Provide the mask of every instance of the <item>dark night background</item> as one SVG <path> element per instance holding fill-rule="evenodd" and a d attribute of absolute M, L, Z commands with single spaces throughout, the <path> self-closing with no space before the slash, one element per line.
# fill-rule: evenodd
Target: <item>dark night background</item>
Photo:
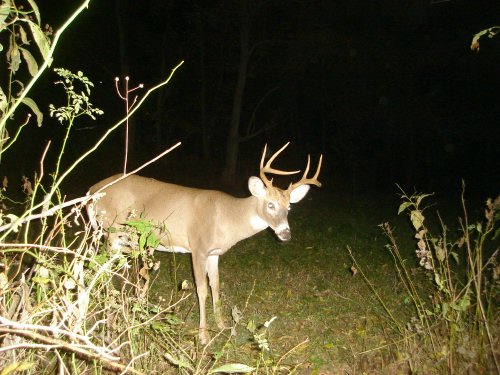
<path fill-rule="evenodd" d="M 395 182 L 408 189 L 446 194 L 459 191 L 463 177 L 470 193 L 485 198 L 499 193 L 500 38 L 482 39 L 480 52 L 470 51 L 472 36 L 483 29 L 500 24 L 500 1 L 372 1 L 353 0 L 331 1 L 174 1 L 162 0 L 140 1 L 94 1 L 62 38 L 52 66 L 82 71 L 96 84 L 90 99 L 106 113 L 96 121 L 85 119 L 78 121 L 65 157 L 69 163 L 91 146 L 106 129 L 123 116 L 124 103 L 115 94 L 114 77 L 130 74 L 132 84 L 145 83 L 139 95 L 164 79 L 181 60 L 185 61 L 168 86 L 155 93 L 135 117 L 135 133 L 130 170 L 181 139 L 183 146 L 142 173 L 165 180 L 203 187 L 221 187 L 236 84 L 240 65 L 242 33 L 248 31 L 249 58 L 241 109 L 239 136 L 241 140 L 235 182 L 243 186 L 248 176 L 256 173 L 261 151 L 266 141 L 275 150 L 289 139 L 293 143 L 280 160 L 278 167 L 303 168 L 307 153 L 311 153 L 315 164 L 319 154 L 324 153 L 325 161 L 320 178 L 326 191 L 337 190 L 356 195 L 396 192 Z M 33 175 L 46 140 L 53 139 L 53 158 L 65 128 L 48 116 L 48 103 L 64 104 L 64 93 L 52 83 L 58 77 L 48 71 L 33 93 L 46 117 L 42 129 L 32 126 L 6 160 L 15 166 L 15 173 Z M 116 134 L 70 178 L 83 192 L 96 181 L 120 171 L 123 159 L 123 132 Z M 41 0 L 39 4 L 43 20 L 56 28 L 79 5 L 79 1 Z"/>

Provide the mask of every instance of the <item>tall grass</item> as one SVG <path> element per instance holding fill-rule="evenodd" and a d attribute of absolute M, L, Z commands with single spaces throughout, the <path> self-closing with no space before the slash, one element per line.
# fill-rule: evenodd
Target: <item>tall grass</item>
<path fill-rule="evenodd" d="M 389 241 L 387 248 L 392 256 L 400 283 L 406 292 L 406 299 L 414 306 L 415 316 L 407 321 L 393 313 L 366 274 L 360 271 L 386 312 L 393 335 L 388 346 L 393 346 L 396 360 L 403 363 L 402 367 L 412 373 L 499 373 L 498 344 L 498 313 L 500 285 L 499 281 L 500 269 L 498 263 L 499 250 L 498 245 L 499 232 L 498 225 L 500 217 L 500 197 L 487 200 L 483 220 L 471 224 L 463 193 L 461 197 L 462 214 L 458 221 L 458 229 L 453 232 L 436 212 L 435 224 L 430 224 L 424 213 L 426 209 L 423 204 L 430 194 L 418 194 L 408 195 L 403 192 L 398 214 L 406 213 L 414 231 L 416 240 L 415 261 L 404 259 L 390 223 L 379 225 Z M 416 264 L 427 277 L 428 283 L 421 285 L 421 278 L 416 278 L 415 268 L 411 264 Z M 357 271 L 360 267 L 351 253 Z"/>

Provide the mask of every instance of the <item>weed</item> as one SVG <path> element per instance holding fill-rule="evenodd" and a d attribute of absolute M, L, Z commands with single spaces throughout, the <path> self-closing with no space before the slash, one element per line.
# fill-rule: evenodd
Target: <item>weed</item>
<path fill-rule="evenodd" d="M 383 297 L 362 270 L 349 249 L 350 254 L 355 264 L 354 269 L 361 274 L 382 306 L 389 320 L 388 328 L 395 334 L 387 345 L 395 348 L 396 358 L 401 358 L 412 372 L 437 373 L 487 372 L 500 371 L 495 347 L 498 322 L 498 248 L 492 252 L 487 245 L 487 241 L 498 237 L 499 230 L 496 226 L 500 218 L 500 197 L 487 200 L 484 221 L 470 224 L 463 192 L 461 202 L 463 214 L 459 221 L 458 234 L 453 234 L 438 214 L 439 230 L 434 235 L 424 213 L 423 202 L 430 194 L 419 194 L 407 195 L 404 191 L 398 213 L 406 212 L 415 232 L 416 246 L 415 254 L 419 265 L 430 282 L 424 287 L 419 284 L 406 260 L 402 255 L 391 226 L 387 222 L 379 225 L 390 242 L 387 247 L 394 260 L 394 265 L 401 284 L 406 292 L 407 300 L 413 305 L 416 315 L 406 322 L 390 310 Z"/>

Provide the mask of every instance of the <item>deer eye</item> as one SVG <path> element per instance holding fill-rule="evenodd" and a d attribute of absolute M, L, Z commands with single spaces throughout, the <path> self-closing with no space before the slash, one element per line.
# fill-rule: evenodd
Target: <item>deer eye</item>
<path fill-rule="evenodd" d="M 273 210 L 274 212 L 275 208 L 275 204 L 273 202 L 269 202 L 267 205 L 267 206 L 269 210 Z"/>

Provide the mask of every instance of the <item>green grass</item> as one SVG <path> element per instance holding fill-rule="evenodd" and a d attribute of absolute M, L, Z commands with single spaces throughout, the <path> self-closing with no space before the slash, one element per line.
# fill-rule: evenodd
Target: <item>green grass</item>
<path fill-rule="evenodd" d="M 309 198 L 294 207 L 290 215 L 292 240 L 283 244 L 269 229 L 239 243 L 221 258 L 220 268 L 223 309 L 226 320 L 234 329 L 217 332 L 209 302 L 207 308 L 213 342 L 206 348 L 197 345 L 198 305 L 192 276 L 190 255 L 155 253 L 156 259 L 163 263 L 158 271 L 149 270 L 150 289 L 148 294 L 143 279 L 135 285 L 125 282 L 138 271 L 124 265 L 139 263 L 131 255 L 102 252 L 95 254 L 100 242 L 81 241 L 79 246 L 63 256 L 57 247 L 51 248 L 54 253 L 40 251 L 35 259 L 49 271 L 49 276 L 42 276 L 42 268 L 34 267 L 35 272 L 26 282 L 34 288 L 30 300 L 45 312 L 31 318 L 30 322 L 49 324 L 55 316 L 68 316 L 64 309 L 78 301 L 86 302 L 86 294 L 75 291 L 65 280 L 83 267 L 86 277 L 82 285 L 94 281 L 89 309 L 83 309 L 84 318 L 77 320 L 91 327 L 104 317 L 114 324 L 102 325 L 103 334 L 111 340 L 125 343 L 119 356 L 125 361 L 132 361 L 136 370 L 150 374 L 204 374 L 224 364 L 237 363 L 259 368 L 253 373 L 268 374 L 410 373 L 438 374 L 443 372 L 460 373 L 467 367 L 486 374 L 498 369 L 498 360 L 492 356 L 498 340 L 498 262 L 484 263 L 498 247 L 499 239 L 478 246 L 477 226 L 469 226 L 470 241 L 467 246 L 454 246 L 462 235 L 453 228 L 446 237 L 448 251 L 457 253 L 458 265 L 450 255 L 447 270 L 456 286 L 439 289 L 433 272 L 429 272 L 417 264 L 415 231 L 406 215 L 396 215 L 400 201 L 396 195 L 387 197 L 368 197 L 354 201 L 316 189 Z M 40 357 L 36 350 L 24 349 L 13 353 L 24 362 L 38 356 L 32 373 L 46 369 L 48 374 L 61 362 L 73 366 L 82 366 L 78 373 L 110 367 L 110 362 L 91 363 L 85 358 L 75 358 L 73 341 L 68 341 L 64 350 L 56 350 Z M 472 276 L 471 268 L 482 268 L 481 282 L 466 295 L 459 292 Z M 424 211 L 428 221 L 427 248 L 437 243 L 432 209 Z M 392 227 L 389 235 L 384 234 L 379 224 L 388 221 Z M 14 280 L 10 301 L 23 285 Z M 115 277 L 96 277 L 107 270 L 113 270 Z M 395 266 L 404 267 L 408 277 L 399 275 Z M 92 339 L 101 344 L 101 338 L 90 330 Z M 455 217 L 446 215 L 444 222 L 456 222 Z M 46 288 L 46 277 L 57 288 Z M 472 266 L 466 266 L 467 258 L 476 258 Z M 44 336 L 42 342 L 52 342 L 52 337 Z M 468 246 L 478 248 L 468 253 L 464 249 Z M 474 293 L 477 289 L 483 290 L 476 299 Z M 67 239 L 78 233 L 66 232 Z M 180 290 L 186 279 L 190 285 Z M 469 224 L 479 218 L 470 216 Z M 392 253 L 387 244 L 393 240 Z M 411 285 L 411 296 L 405 286 Z M 240 318 L 234 321 L 236 309 Z M 499 213 L 500 199 L 495 204 Z M 484 259 L 477 249 L 485 252 Z"/>
<path fill-rule="evenodd" d="M 288 364 L 301 363 L 300 371 L 316 373 L 336 373 L 345 370 L 382 370 L 398 360 L 388 347 L 378 351 L 371 349 L 386 345 L 393 334 L 382 327 L 391 327 L 383 310 L 364 280 L 350 269 L 353 264 L 346 247 L 351 247 L 359 264 L 376 286 L 389 308 L 396 314 L 411 316 L 413 308 L 405 302 L 404 292 L 395 272 L 392 258 L 385 246 L 387 240 L 378 226 L 384 220 L 396 225 L 396 232 L 409 263 L 415 263 L 413 234 L 403 218 L 396 216 L 398 197 L 354 202 L 314 191 L 309 199 L 294 206 L 289 217 L 292 230 L 292 240 L 281 244 L 270 230 L 265 231 L 236 245 L 220 259 L 221 290 L 226 318 L 229 322 L 234 305 L 243 312 L 243 322 L 253 320 L 258 325 L 276 316 L 270 328 L 269 342 L 274 352 L 283 354 L 308 338 L 309 343 L 300 347 L 283 361 Z M 185 279 L 192 281 L 189 256 L 181 255 L 159 254 L 163 266 L 153 287 L 153 294 L 174 287 L 174 262 L 178 284 Z M 251 336 L 245 329 L 245 323 L 239 326 L 233 361 L 245 362 L 244 353 L 248 349 Z M 186 320 L 188 329 L 197 328 L 197 309 L 194 288 L 193 297 L 184 304 L 179 312 Z M 217 351 L 225 340 L 219 340 L 210 350 Z"/>

